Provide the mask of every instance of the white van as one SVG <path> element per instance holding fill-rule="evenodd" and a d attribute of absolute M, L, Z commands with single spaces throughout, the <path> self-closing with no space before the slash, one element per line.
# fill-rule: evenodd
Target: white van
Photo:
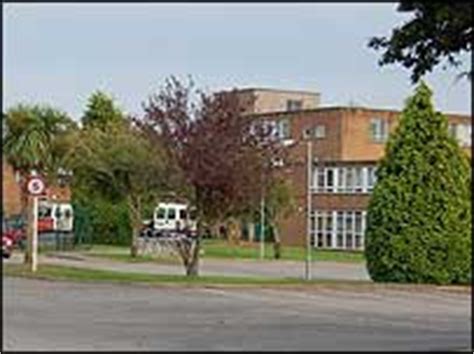
<path fill-rule="evenodd" d="M 66 202 L 52 202 L 45 200 L 40 200 L 38 204 L 38 231 L 48 231 L 71 232 L 73 229 L 73 220 L 74 222 L 73 208 L 71 204 Z"/>
<path fill-rule="evenodd" d="M 190 231 L 196 231 L 196 222 L 193 215 L 191 215 L 193 211 L 190 212 L 188 205 L 183 203 L 159 203 L 157 207 L 155 208 L 153 218 L 153 225 L 155 230 L 160 231 L 166 231 L 181 230 L 186 229 Z"/>

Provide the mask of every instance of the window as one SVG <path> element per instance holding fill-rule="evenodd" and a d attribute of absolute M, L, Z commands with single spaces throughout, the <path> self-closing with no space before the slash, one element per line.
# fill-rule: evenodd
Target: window
<path fill-rule="evenodd" d="M 376 181 L 376 168 L 374 167 L 367 167 L 367 190 L 368 192 L 372 191 Z"/>
<path fill-rule="evenodd" d="M 316 189 L 319 191 L 324 191 L 325 183 L 325 173 L 324 169 L 317 169 L 317 182 Z"/>
<path fill-rule="evenodd" d="M 376 118 L 371 120 L 370 125 L 370 131 L 371 139 L 375 142 L 384 142 L 388 139 L 389 131 L 389 124 L 388 120 L 385 120 L 380 118 Z"/>
<path fill-rule="evenodd" d="M 283 119 L 279 121 L 278 122 L 277 131 L 277 135 L 279 139 L 289 139 L 290 137 L 290 123 L 288 119 Z"/>
<path fill-rule="evenodd" d="M 471 125 L 467 124 L 459 124 L 457 127 L 457 137 L 459 142 L 461 146 L 471 146 L 472 139 L 471 135 L 472 129 Z"/>
<path fill-rule="evenodd" d="M 350 193 L 353 192 L 354 183 L 354 179 L 353 168 L 349 167 L 350 168 L 346 168 L 346 186 L 345 190 Z"/>
<path fill-rule="evenodd" d="M 456 130 L 457 124 L 453 123 L 449 123 L 448 128 L 448 133 L 451 137 L 455 138 L 457 137 Z"/>
<path fill-rule="evenodd" d="M 165 217 L 165 211 L 167 211 L 163 208 L 159 208 L 157 212 L 157 214 L 156 218 L 159 219 L 164 219 Z"/>
<path fill-rule="evenodd" d="M 354 229 L 355 242 L 354 247 L 357 249 L 361 249 L 362 247 L 363 231 L 363 227 L 362 223 L 363 215 L 361 211 L 356 211 L 355 214 L 355 231 Z"/>
<path fill-rule="evenodd" d="M 176 210 L 173 208 L 169 208 L 168 211 L 168 220 L 175 220 L 176 218 Z"/>
<path fill-rule="evenodd" d="M 301 110 L 303 106 L 303 104 L 302 100 L 287 100 L 287 111 L 294 111 Z"/>
<path fill-rule="evenodd" d="M 344 213 L 340 211 L 338 211 L 337 214 L 337 229 L 336 227 L 337 242 L 336 247 L 339 248 L 343 248 L 344 242 Z"/>
<path fill-rule="evenodd" d="M 326 222 L 324 236 L 325 236 L 324 241 L 324 246 L 328 248 L 332 248 L 332 242 L 333 226 L 333 222 L 332 213 L 330 212 L 326 212 Z"/>
<path fill-rule="evenodd" d="M 371 193 L 376 182 L 376 166 L 363 166 L 351 167 L 341 166 L 339 167 L 314 168 L 311 187 L 313 192 L 324 193 Z"/>
<path fill-rule="evenodd" d="M 316 125 L 316 127 L 314 129 L 314 137 L 320 139 L 325 138 L 326 136 L 326 129 L 325 125 Z"/>
<path fill-rule="evenodd" d="M 52 208 L 44 205 L 40 205 L 38 208 L 38 217 L 41 218 L 47 218 L 51 217 L 52 213 Z"/>
<path fill-rule="evenodd" d="M 355 249 L 362 250 L 364 246 L 364 237 L 366 212 L 360 211 L 314 211 L 311 215 L 311 221 L 310 225 L 311 229 L 310 235 L 315 238 L 314 246 L 318 248 L 347 249 Z"/>
<path fill-rule="evenodd" d="M 462 124 L 450 123 L 448 126 L 448 131 L 449 135 L 456 139 L 458 142 L 462 147 L 471 146 L 472 142 L 472 135 L 471 137 L 472 130 L 472 126 L 469 124 Z"/>
<path fill-rule="evenodd" d="M 337 188 L 337 192 L 345 192 L 346 190 L 346 168 L 342 167 L 341 167 L 339 168 L 338 169 L 338 177 Z"/>
<path fill-rule="evenodd" d="M 362 192 L 363 190 L 363 168 L 361 167 L 357 167 L 353 169 L 354 173 L 354 191 L 357 192 Z"/>
<path fill-rule="evenodd" d="M 332 168 L 327 168 L 326 170 L 325 168 L 326 176 L 325 175 L 326 179 L 325 191 L 327 192 L 331 192 L 333 191 L 334 183 L 334 172 Z"/>
<path fill-rule="evenodd" d="M 181 209 L 179 212 L 179 219 L 184 220 L 188 219 L 187 218 L 187 213 L 185 209 Z"/>
<path fill-rule="evenodd" d="M 318 248 L 320 248 L 324 246 L 324 241 L 325 227 L 324 229 L 325 213 L 323 212 L 317 212 L 316 221 L 316 244 Z"/>

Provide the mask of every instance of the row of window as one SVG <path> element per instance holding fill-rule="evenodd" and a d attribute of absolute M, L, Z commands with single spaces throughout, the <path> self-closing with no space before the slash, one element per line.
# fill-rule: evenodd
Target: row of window
<path fill-rule="evenodd" d="M 376 182 L 376 166 L 355 166 L 353 167 L 341 166 L 339 167 L 332 167 L 314 168 L 312 176 L 311 187 L 312 192 L 321 193 L 370 193 L 373 189 Z"/>
<path fill-rule="evenodd" d="M 390 122 L 386 119 L 378 118 L 374 118 L 370 120 L 369 132 L 371 141 L 379 143 L 385 143 L 388 139 L 390 132 Z M 264 122 L 263 125 L 265 129 L 270 129 L 271 135 L 274 138 L 278 140 L 291 139 L 290 122 L 288 118 L 278 120 L 269 120 Z M 449 126 L 449 131 L 452 136 L 455 137 L 462 146 L 471 146 L 472 138 L 471 136 L 472 128 L 471 124 L 459 124 L 451 123 Z M 325 138 L 327 134 L 325 124 L 318 124 L 303 131 L 303 138 L 308 139 L 312 138 L 321 139 Z"/>
<path fill-rule="evenodd" d="M 449 126 L 449 131 L 450 135 L 457 139 L 457 140 L 461 146 L 471 146 L 472 142 L 472 126 L 469 124 L 460 124 L 450 123 Z"/>
<path fill-rule="evenodd" d="M 310 232 L 313 247 L 317 248 L 355 250 L 362 250 L 364 247 L 364 235 L 366 227 L 366 211 L 340 211 L 334 210 L 332 211 L 313 211 L 310 218 Z"/>

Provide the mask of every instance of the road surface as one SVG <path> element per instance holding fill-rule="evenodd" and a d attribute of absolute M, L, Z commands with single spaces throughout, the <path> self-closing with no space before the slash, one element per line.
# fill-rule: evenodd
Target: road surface
<path fill-rule="evenodd" d="M 5 277 L 3 281 L 3 350 L 109 350 L 156 350 L 208 351 L 229 350 L 278 350 L 282 351 L 303 350 L 352 350 L 402 350 L 466 350 L 471 348 L 471 298 L 468 292 L 394 290 L 381 287 L 371 292 L 359 288 L 339 289 L 324 287 L 304 290 L 288 289 L 257 289 L 205 287 L 125 285 L 58 282 Z"/>

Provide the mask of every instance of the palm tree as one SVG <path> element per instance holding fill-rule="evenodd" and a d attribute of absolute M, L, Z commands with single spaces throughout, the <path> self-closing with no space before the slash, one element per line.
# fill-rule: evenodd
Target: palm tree
<path fill-rule="evenodd" d="M 70 130 L 74 125 L 73 121 L 64 113 L 48 106 L 30 105 L 20 104 L 8 110 L 3 116 L 4 131 L 2 153 L 6 159 L 20 176 L 20 181 L 21 185 L 33 170 L 44 175 L 51 181 L 54 180 L 56 174 L 61 164 L 61 159 L 64 154 L 64 145 L 59 142 Z M 24 214 L 26 206 L 26 200 L 25 195 L 22 195 L 22 209 Z"/>

